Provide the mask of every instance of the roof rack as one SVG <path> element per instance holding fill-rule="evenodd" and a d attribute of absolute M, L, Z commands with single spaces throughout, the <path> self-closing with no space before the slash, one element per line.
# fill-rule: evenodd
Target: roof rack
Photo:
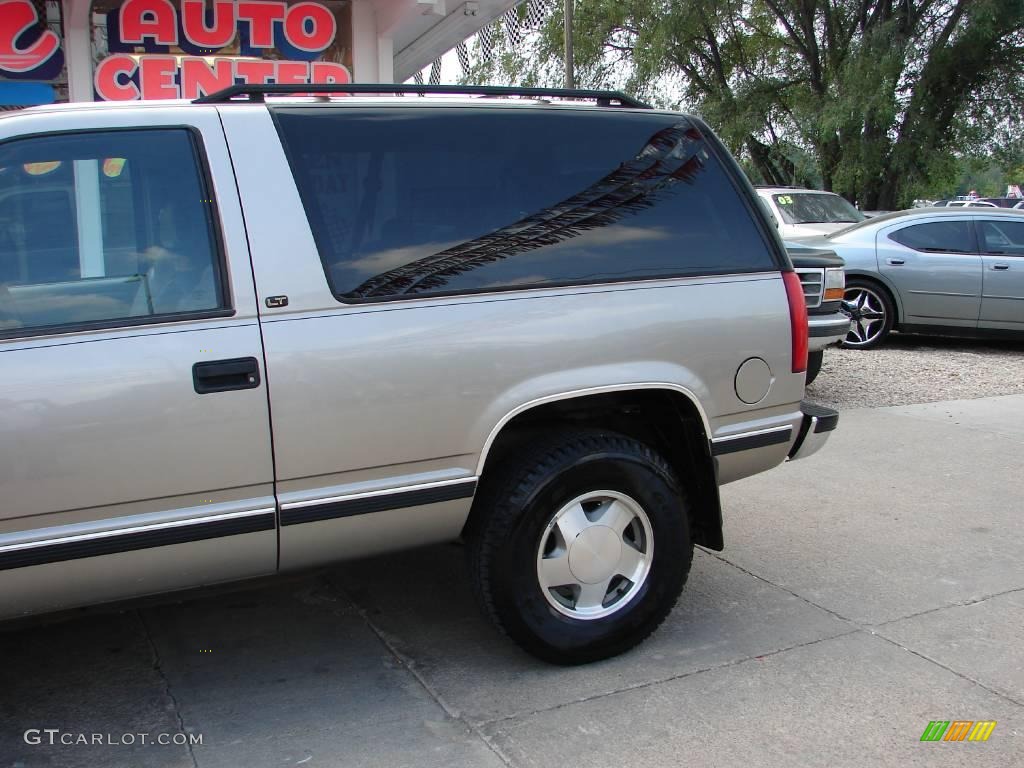
<path fill-rule="evenodd" d="M 385 94 L 392 95 L 419 94 L 474 95 L 492 97 L 545 97 L 594 100 L 600 106 L 616 106 L 643 109 L 651 109 L 649 105 L 621 92 L 615 91 L 558 88 L 463 85 L 440 85 L 350 83 L 346 84 L 244 84 L 232 86 L 193 100 L 197 104 L 221 104 L 235 102 L 237 97 L 248 97 L 243 103 L 263 103 L 267 95 L 304 94 L 328 95 L 333 94 Z"/>

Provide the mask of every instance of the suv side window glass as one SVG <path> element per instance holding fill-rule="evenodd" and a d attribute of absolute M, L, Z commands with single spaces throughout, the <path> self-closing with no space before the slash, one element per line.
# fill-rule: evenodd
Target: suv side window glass
<path fill-rule="evenodd" d="M 1002 220 L 979 221 L 979 230 L 983 251 L 990 254 L 1017 256 L 1024 256 L 1024 222 L 1015 222 Z"/>
<path fill-rule="evenodd" d="M 683 116 L 567 110 L 413 108 L 382 110 L 323 107 L 277 107 L 273 112 L 332 290 L 340 299 L 352 301 L 679 276 L 774 270 L 779 268 L 752 214 L 701 133 Z"/>
<path fill-rule="evenodd" d="M 0 332 L 8 336 L 48 327 L 136 323 L 152 317 L 206 312 L 224 307 L 210 196 L 201 176 L 195 144 L 189 132 L 183 129 L 137 130 L 63 134 L 13 140 L 0 146 Z"/>
<path fill-rule="evenodd" d="M 890 234 L 889 238 L 909 248 L 920 251 L 933 252 L 975 253 L 976 249 L 972 232 L 968 221 L 939 221 L 908 226 Z"/>

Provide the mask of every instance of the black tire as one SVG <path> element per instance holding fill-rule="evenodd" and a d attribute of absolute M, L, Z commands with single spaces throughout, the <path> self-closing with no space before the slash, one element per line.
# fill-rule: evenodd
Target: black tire
<path fill-rule="evenodd" d="M 477 500 L 468 548 L 474 588 L 482 607 L 502 631 L 526 651 L 543 660 L 568 666 L 612 657 L 640 643 L 660 625 L 675 604 L 689 574 L 693 551 L 686 501 L 678 481 L 666 461 L 645 444 L 615 433 L 594 431 L 563 432 L 504 464 L 483 480 Z M 646 578 L 633 588 L 633 596 L 611 615 L 581 620 L 556 611 L 543 592 L 538 575 L 538 550 L 556 512 L 578 496 L 600 490 L 618 492 L 639 504 L 650 523 L 653 546 Z"/>
<path fill-rule="evenodd" d="M 896 314 L 894 303 L 887 289 L 873 280 L 853 278 L 847 280 L 845 298 L 848 302 L 867 292 L 872 298 L 872 309 L 881 309 L 884 314 L 880 327 L 871 327 L 865 341 L 859 341 L 858 336 L 865 326 L 858 323 L 860 310 L 855 311 L 851 319 L 851 329 L 843 343 L 844 348 L 859 349 L 872 349 L 883 343 L 895 324 Z"/>
<path fill-rule="evenodd" d="M 824 350 L 818 350 L 809 352 L 806 376 L 806 384 L 809 385 L 816 379 L 822 367 Z"/>

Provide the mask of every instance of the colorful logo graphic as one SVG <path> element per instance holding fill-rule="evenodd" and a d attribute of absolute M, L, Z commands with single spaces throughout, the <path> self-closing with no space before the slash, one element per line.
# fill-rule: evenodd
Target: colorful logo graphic
<path fill-rule="evenodd" d="M 972 741 L 983 742 L 988 740 L 996 725 L 996 721 L 930 721 L 919 741 Z"/>
<path fill-rule="evenodd" d="M 41 79 L 51 79 L 57 75 L 63 65 L 60 38 L 53 32 L 41 25 L 37 9 L 31 0 L 0 0 L 0 73 L 7 76 L 16 75 L 32 76 Z"/>

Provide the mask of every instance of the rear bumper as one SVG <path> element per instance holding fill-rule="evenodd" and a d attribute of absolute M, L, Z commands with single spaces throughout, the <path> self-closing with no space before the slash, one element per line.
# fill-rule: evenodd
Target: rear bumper
<path fill-rule="evenodd" d="M 803 416 L 797 437 L 788 455 L 789 461 L 807 457 L 817 452 L 827 441 L 831 433 L 837 426 L 839 414 L 833 409 L 804 401 L 800 404 Z"/>
<path fill-rule="evenodd" d="M 809 339 L 809 351 L 818 351 L 834 344 L 842 342 L 846 337 L 850 327 L 850 318 L 845 313 L 839 312 L 837 313 L 818 316 L 810 315 L 808 319 Z"/>

